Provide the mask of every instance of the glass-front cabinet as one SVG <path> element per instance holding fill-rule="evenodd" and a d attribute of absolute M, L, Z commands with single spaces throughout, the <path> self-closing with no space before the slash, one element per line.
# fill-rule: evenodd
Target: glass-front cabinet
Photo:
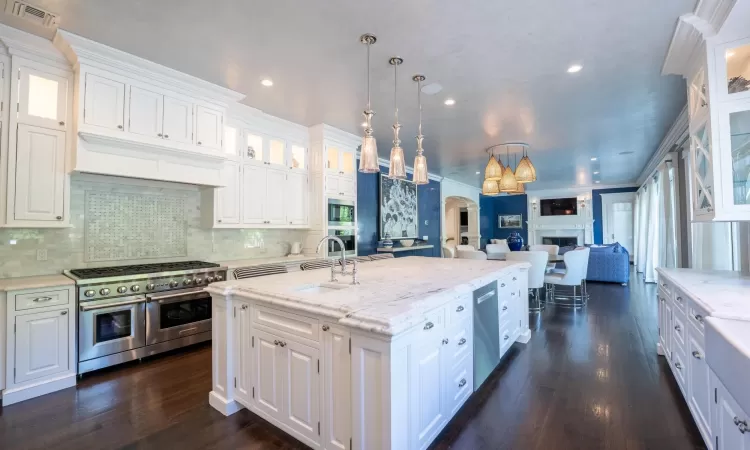
<path fill-rule="evenodd" d="M 325 169 L 328 174 L 347 177 L 354 177 L 356 174 L 356 156 L 354 151 L 331 145 L 326 145 L 325 152 Z"/>

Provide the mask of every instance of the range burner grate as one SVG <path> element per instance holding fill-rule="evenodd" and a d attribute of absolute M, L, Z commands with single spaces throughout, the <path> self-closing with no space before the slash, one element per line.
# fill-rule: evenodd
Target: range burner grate
<path fill-rule="evenodd" d="M 81 279 L 103 278 L 121 276 L 167 272 L 171 272 L 185 270 L 191 270 L 207 268 L 219 267 L 219 264 L 200 261 L 186 261 L 184 262 L 158 263 L 95 268 L 75 269 L 68 271 L 73 275 Z"/>

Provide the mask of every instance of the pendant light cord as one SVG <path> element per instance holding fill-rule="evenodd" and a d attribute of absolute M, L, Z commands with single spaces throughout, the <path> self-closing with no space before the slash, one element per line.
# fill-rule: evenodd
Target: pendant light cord
<path fill-rule="evenodd" d="M 398 64 L 394 64 L 394 95 L 395 117 L 395 121 L 397 125 L 398 123 L 398 115 L 397 94 L 397 70 Z"/>
<path fill-rule="evenodd" d="M 370 49 L 371 45 L 369 42 L 367 45 L 367 93 L 368 101 L 367 110 L 370 111 L 371 109 L 371 105 L 370 84 Z"/>
<path fill-rule="evenodd" d="M 422 133 L 422 115 L 421 94 L 421 81 L 418 81 L 418 94 L 419 114 L 419 124 L 418 133 L 421 137 Z"/>

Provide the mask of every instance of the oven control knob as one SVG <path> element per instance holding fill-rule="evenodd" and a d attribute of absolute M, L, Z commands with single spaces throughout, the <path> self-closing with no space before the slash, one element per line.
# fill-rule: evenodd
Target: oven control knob
<path fill-rule="evenodd" d="M 198 285 L 203 284 L 203 279 L 199 278 L 195 278 L 194 281 L 194 283 Z"/>
<path fill-rule="evenodd" d="M 97 293 L 93 290 L 86 290 L 84 293 L 85 296 L 88 297 L 92 297 Z"/>
<path fill-rule="evenodd" d="M 206 278 L 206 283 L 212 283 L 214 281 L 214 277 L 209 276 L 209 277 Z"/>
<path fill-rule="evenodd" d="M 169 286 L 173 288 L 178 286 L 179 283 L 177 281 L 173 280 L 171 282 L 170 280 Z"/>
<path fill-rule="evenodd" d="M 183 283 L 185 286 L 189 286 L 192 282 L 192 280 L 190 279 L 185 279 L 183 282 Z"/>
<path fill-rule="evenodd" d="M 138 285 L 135 285 L 131 286 L 131 291 L 135 292 L 139 292 L 140 290 L 140 286 Z"/>
<path fill-rule="evenodd" d="M 146 289 L 148 290 L 152 290 L 155 289 L 155 284 L 151 283 L 150 283 L 146 285 Z"/>
<path fill-rule="evenodd" d="M 221 275 L 217 274 L 215 278 L 216 281 L 222 281 L 223 279 L 223 277 Z"/>
<path fill-rule="evenodd" d="M 127 291 L 127 287 L 125 286 L 121 286 L 117 288 L 117 292 L 120 293 L 125 293 Z"/>
<path fill-rule="evenodd" d="M 110 289 L 106 288 L 103 288 L 100 290 L 100 294 L 103 295 L 108 295 L 110 293 Z"/>

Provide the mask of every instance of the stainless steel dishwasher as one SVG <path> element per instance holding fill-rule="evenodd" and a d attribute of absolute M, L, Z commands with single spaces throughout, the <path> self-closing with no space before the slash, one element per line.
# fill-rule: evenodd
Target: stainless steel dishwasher
<path fill-rule="evenodd" d="M 474 361 L 474 391 L 476 391 L 499 363 L 500 359 L 499 324 L 498 303 L 497 280 L 474 291 L 473 296 Z"/>

